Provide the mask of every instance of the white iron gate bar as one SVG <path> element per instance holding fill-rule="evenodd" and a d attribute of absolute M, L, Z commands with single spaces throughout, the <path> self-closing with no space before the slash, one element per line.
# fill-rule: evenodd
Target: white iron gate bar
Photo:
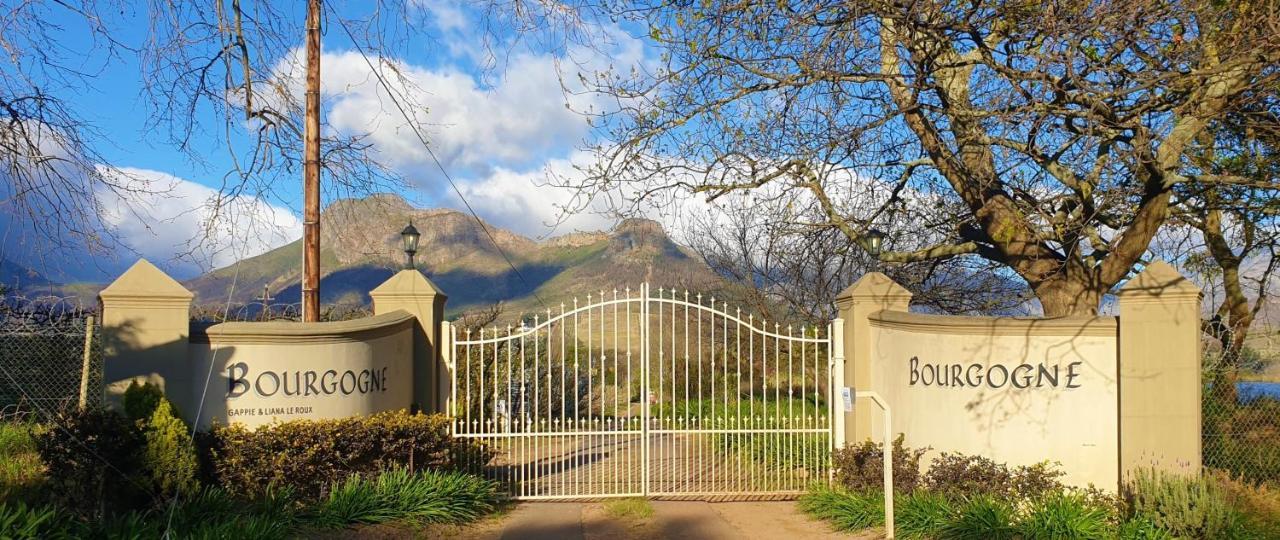
<path fill-rule="evenodd" d="M 451 408 L 454 436 L 471 440 L 495 458 L 482 468 L 487 456 L 476 456 L 476 470 L 506 483 L 514 497 L 523 499 L 586 498 L 621 496 L 710 497 L 800 494 L 812 481 L 829 481 L 833 407 L 831 339 L 815 328 L 772 327 L 710 298 L 663 289 L 654 294 L 645 283 L 635 295 L 631 289 L 587 297 L 586 303 L 535 316 L 517 328 L 479 330 L 475 336 L 446 325 L 446 364 L 452 372 Z"/>

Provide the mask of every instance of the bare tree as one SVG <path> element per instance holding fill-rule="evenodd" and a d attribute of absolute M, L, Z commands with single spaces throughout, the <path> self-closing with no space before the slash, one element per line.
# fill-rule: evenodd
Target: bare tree
<path fill-rule="evenodd" d="M 1272 282 L 1279 265 L 1280 233 L 1276 217 L 1280 203 L 1274 190 L 1257 187 L 1276 183 L 1280 176 L 1280 156 L 1276 155 L 1280 139 L 1280 103 L 1273 98 L 1215 120 L 1212 129 L 1200 138 L 1191 158 L 1208 173 L 1243 178 L 1249 181 L 1235 184 L 1189 182 L 1178 185 L 1168 235 L 1173 240 L 1156 244 L 1155 253 L 1183 262 L 1183 268 L 1193 273 L 1207 289 L 1212 317 L 1202 326 L 1205 332 L 1216 344 L 1217 364 L 1212 368 L 1219 383 L 1215 388 L 1232 394 L 1247 340 L 1255 322 L 1274 294 Z"/>
<path fill-rule="evenodd" d="M 619 210 L 630 211 L 658 192 L 683 189 L 714 200 L 735 192 L 771 188 L 775 193 L 811 195 L 824 209 L 819 226 L 835 230 L 861 244 L 866 231 L 898 213 L 904 198 L 935 199 L 936 211 L 912 219 L 947 233 L 945 242 L 880 255 L 882 262 L 909 262 L 962 256 L 978 257 L 1006 267 L 1027 283 L 1048 315 L 1095 314 L 1105 294 L 1130 274 L 1169 215 L 1174 191 L 1179 184 L 1244 185 L 1271 191 L 1278 185 L 1201 168 L 1187 155 L 1212 120 L 1274 94 L 1280 55 L 1280 18 L 1274 2 L 1110 2 L 1019 5 L 997 2 L 816 2 L 798 6 L 752 1 L 727 4 L 649 2 L 625 11 L 645 24 L 662 52 L 661 62 L 626 73 L 605 73 L 592 80 L 597 90 L 615 98 L 616 111 L 598 119 L 602 141 L 598 162 L 585 182 L 566 182 L 580 190 L 580 203 L 619 190 L 641 194 Z M 884 194 L 876 209 L 846 208 L 823 170 L 833 167 L 859 179 L 859 189 Z"/>
<path fill-rule="evenodd" d="M 998 271 L 994 264 L 980 259 L 946 258 L 896 264 L 880 263 L 839 230 L 812 224 L 821 222 L 822 208 L 811 198 L 728 197 L 708 209 L 691 212 L 682 228 L 684 241 L 700 254 L 710 267 L 733 284 L 724 292 L 733 302 L 743 304 L 770 320 L 795 321 L 810 325 L 822 325 L 836 316 L 834 300 L 843 289 L 866 272 L 881 271 L 913 292 L 916 307 L 940 312 L 971 314 L 1023 314 L 1028 297 L 1025 287 L 1013 276 Z M 900 222 L 887 225 L 895 232 L 884 240 L 888 249 L 907 249 L 939 241 L 926 224 L 910 222 L 911 212 L 902 212 Z M 880 204 L 875 201 L 862 202 L 868 205 Z"/>

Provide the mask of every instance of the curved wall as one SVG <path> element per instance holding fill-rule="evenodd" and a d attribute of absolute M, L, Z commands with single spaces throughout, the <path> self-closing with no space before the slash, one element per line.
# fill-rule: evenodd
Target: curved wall
<path fill-rule="evenodd" d="M 980 455 L 1013 465 L 1028 465 L 1046 460 L 1059 463 L 1066 483 L 1082 486 L 1091 484 L 1114 490 L 1118 476 L 1118 326 L 1116 317 L 1035 319 L 940 316 L 880 310 L 869 315 L 871 386 L 886 398 L 892 409 L 894 433 L 904 433 L 907 446 L 933 448 L 921 463 L 927 464 L 940 450 Z M 881 441 L 882 429 L 878 416 L 873 416 L 873 438 Z"/>
<path fill-rule="evenodd" d="M 196 423 L 203 428 L 215 422 L 221 424 L 235 423 L 254 427 L 275 421 L 338 418 L 410 407 L 413 397 L 414 316 L 402 310 L 350 321 L 311 323 L 279 322 L 233 322 L 214 325 L 192 334 L 189 354 L 194 378 L 211 377 L 202 397 L 203 381 L 194 381 L 187 417 L 200 413 Z"/>

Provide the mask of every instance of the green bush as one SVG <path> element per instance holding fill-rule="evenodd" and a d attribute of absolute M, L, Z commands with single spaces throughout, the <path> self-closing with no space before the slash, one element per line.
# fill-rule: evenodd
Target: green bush
<path fill-rule="evenodd" d="M 949 540 L 1011 540 L 1018 537 L 1017 516 L 1016 509 L 1007 501 L 988 495 L 981 495 L 966 498 L 957 510 L 952 520 L 942 530 L 938 537 Z"/>
<path fill-rule="evenodd" d="M 1108 508 L 1094 504 L 1083 495 L 1072 493 L 1057 493 L 1043 497 L 1037 501 L 1019 525 L 1022 538 L 1026 540 L 1054 540 L 1059 539 L 1098 540 L 1113 537 L 1112 524 L 1114 517 Z"/>
<path fill-rule="evenodd" d="M 1133 479 L 1125 487 L 1125 497 L 1131 517 L 1148 521 L 1154 526 L 1176 537 L 1195 538 L 1225 538 L 1235 527 L 1236 516 L 1218 484 L 1204 478 L 1168 474 L 1146 469 L 1135 471 Z"/>
<path fill-rule="evenodd" d="M 848 490 L 859 492 L 871 490 L 883 490 L 883 445 L 868 440 L 860 444 L 850 445 L 833 452 L 833 465 L 835 469 L 835 483 Z M 895 493 L 909 493 L 915 490 L 920 481 L 920 459 L 928 449 L 908 449 L 903 446 L 904 436 L 900 434 L 893 442 L 893 478 Z"/>
<path fill-rule="evenodd" d="M 884 499 L 882 493 L 870 491 L 866 492 L 856 492 L 835 488 L 817 487 L 802 496 L 798 502 L 799 508 L 804 512 L 816 518 L 828 521 L 839 531 L 856 531 L 883 524 L 884 520 Z"/>
<path fill-rule="evenodd" d="M 145 463 L 154 484 L 162 494 L 170 495 L 193 492 L 199 487 L 197 476 L 199 469 L 198 459 L 189 429 L 180 419 L 175 416 L 168 399 L 161 399 L 146 424 L 145 431 L 146 448 L 145 453 Z"/>
<path fill-rule="evenodd" d="M 100 515 L 105 510 L 134 508 L 151 496 L 145 483 L 135 476 L 142 468 L 145 440 L 140 428 L 116 412 L 97 408 L 81 409 L 69 408 L 51 415 L 50 426 L 36 437 L 36 446 L 47 471 L 47 483 L 49 495 L 67 508 L 76 512 Z"/>
<path fill-rule="evenodd" d="M 905 538 L 936 538 L 951 521 L 954 511 L 954 506 L 951 500 L 942 495 L 922 490 L 918 490 L 899 499 L 895 499 L 895 519 L 898 532 Z"/>
<path fill-rule="evenodd" d="M 1060 492 L 1064 487 L 1058 479 L 1065 474 L 1051 467 L 1046 463 L 1012 468 L 985 457 L 944 452 L 934 459 L 922 480 L 922 485 L 929 490 L 955 497 L 967 497 L 979 495 L 990 495 L 1008 499 L 1033 500 L 1050 493 Z"/>
<path fill-rule="evenodd" d="M 497 503 L 497 487 L 495 483 L 471 475 L 454 472 L 429 471 L 414 473 L 401 469 L 381 473 L 375 477 L 352 476 L 332 487 L 316 511 L 313 522 L 317 526 L 330 528 L 358 524 L 372 524 L 396 521 L 418 524 L 437 523 L 458 523 L 470 521 L 492 510 Z"/>
<path fill-rule="evenodd" d="M 162 401 L 167 401 L 163 391 L 159 386 L 149 382 L 140 385 L 135 378 L 126 389 L 123 395 L 122 400 L 125 416 L 134 422 L 143 422 L 151 418 L 155 410 Z"/>
<path fill-rule="evenodd" d="M 322 498 L 330 486 L 354 475 L 371 476 L 383 471 L 400 468 L 415 470 L 456 469 L 464 466 L 477 467 L 486 463 L 492 455 L 470 441 L 453 438 L 450 431 L 450 418 L 440 415 L 410 414 L 400 411 L 361 417 L 335 420 L 283 422 L 250 430 L 237 425 L 213 428 L 201 444 L 209 448 L 209 469 L 219 485 L 236 495 L 253 498 L 272 488 L 290 488 L 300 497 L 311 500 Z"/>

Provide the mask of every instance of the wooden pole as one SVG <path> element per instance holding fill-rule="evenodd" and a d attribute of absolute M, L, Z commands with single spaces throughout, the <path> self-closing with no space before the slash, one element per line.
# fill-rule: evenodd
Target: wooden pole
<path fill-rule="evenodd" d="M 87 406 L 88 390 L 88 386 L 91 368 L 92 350 L 92 343 L 94 335 L 94 316 L 88 316 L 86 322 L 81 380 L 79 394 L 79 408 L 83 409 Z"/>
<path fill-rule="evenodd" d="M 307 61 L 307 84 L 305 110 L 304 156 L 304 226 L 303 261 L 304 271 L 302 287 L 303 321 L 308 322 L 319 321 L 320 235 L 320 198 L 319 191 L 320 169 L 320 24 L 321 0 L 308 0 L 306 37 Z"/>

